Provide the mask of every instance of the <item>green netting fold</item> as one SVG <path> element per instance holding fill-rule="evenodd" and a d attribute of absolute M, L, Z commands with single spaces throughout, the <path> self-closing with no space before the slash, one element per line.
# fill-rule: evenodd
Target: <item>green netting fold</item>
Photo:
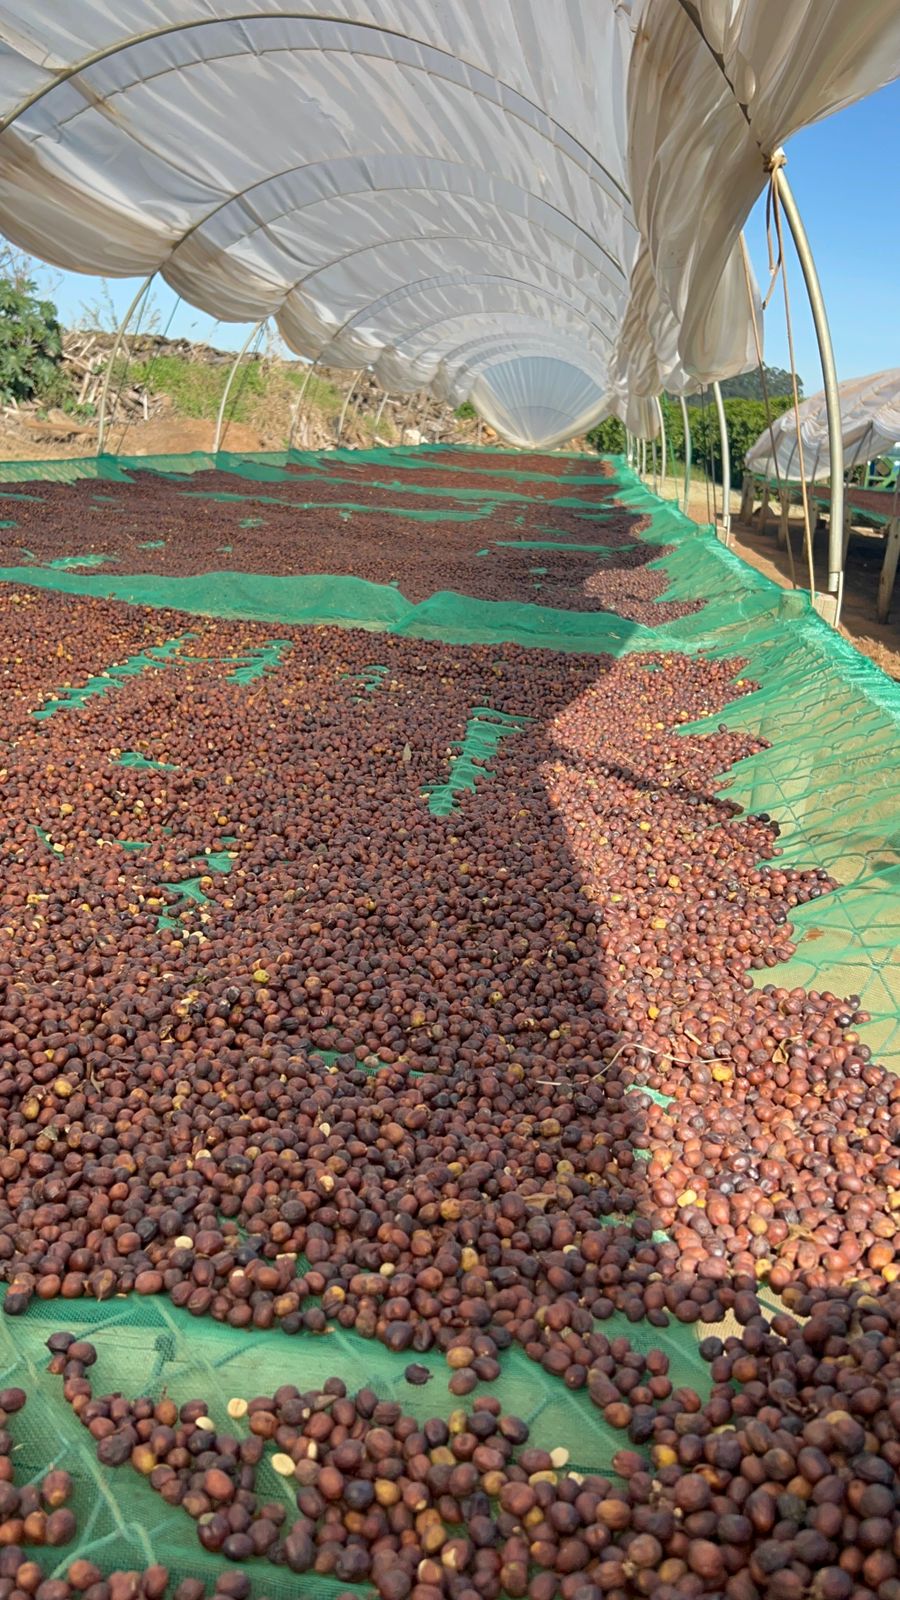
<path fill-rule="evenodd" d="M 145 671 L 170 664 L 182 647 L 194 634 L 185 633 L 139 653 L 123 662 L 114 664 L 101 673 L 91 677 L 82 685 L 64 687 L 32 712 L 34 719 L 44 720 L 64 710 L 79 709 L 95 696 L 107 694 L 110 690 L 120 686 L 124 681 Z"/>
<path fill-rule="evenodd" d="M 590 553 L 608 557 L 621 550 L 634 550 L 637 541 L 624 545 L 611 545 L 599 543 L 577 543 L 552 539 L 542 540 L 522 539 L 518 540 L 498 539 L 490 542 L 496 549 L 529 550 L 554 550 L 562 553 L 571 552 Z"/>
<path fill-rule="evenodd" d="M 478 782 L 492 775 L 489 760 L 505 737 L 522 731 L 530 719 L 484 706 L 479 706 L 472 709 L 462 741 L 458 742 L 447 780 L 426 789 L 429 810 L 433 815 L 448 816 L 458 803 L 457 796 L 464 791 L 473 791 Z"/>
<path fill-rule="evenodd" d="M 90 1373 L 96 1392 L 207 1401 L 212 1419 L 222 1431 L 242 1436 L 247 1430 L 227 1417 L 226 1404 L 233 1396 L 249 1399 L 292 1382 L 302 1391 L 321 1386 L 329 1376 L 342 1376 L 352 1392 L 368 1384 L 422 1421 L 457 1405 L 446 1389 L 450 1372 L 443 1357 L 433 1351 L 414 1357 L 435 1375 L 427 1386 L 414 1388 L 402 1378 L 411 1353 L 396 1354 L 336 1325 L 325 1335 L 238 1331 L 205 1317 L 200 1322 L 162 1297 L 130 1296 L 104 1304 L 88 1301 L 34 1302 L 23 1319 L 0 1318 L 0 1384 L 25 1387 L 30 1399 L 13 1421 L 17 1483 L 40 1480 L 49 1468 L 64 1465 L 75 1481 L 71 1504 L 80 1526 L 76 1541 L 67 1547 L 39 1552 L 48 1576 L 64 1573 L 76 1555 L 96 1562 L 103 1570 L 140 1568 L 162 1560 L 175 1578 L 204 1576 L 210 1589 L 224 1562 L 200 1547 L 194 1522 L 181 1508 L 168 1506 L 145 1478 L 128 1465 L 113 1470 L 98 1464 L 94 1444 L 63 1397 L 61 1379 L 47 1375 L 46 1337 L 63 1327 L 95 1343 L 100 1357 Z M 569 1451 L 571 1470 L 610 1472 L 614 1453 L 631 1445 L 626 1434 L 609 1426 L 584 1391 L 571 1391 L 514 1348 L 502 1354 L 500 1379 L 490 1386 L 506 1410 L 522 1417 L 532 1430 L 531 1442 L 547 1450 L 562 1445 Z M 601 1325 L 609 1339 L 623 1333 L 636 1350 L 665 1349 L 673 1383 L 710 1393 L 710 1369 L 698 1354 L 701 1326 L 657 1328 L 616 1315 Z M 291 1600 L 301 1593 L 315 1600 L 331 1600 L 348 1586 L 311 1572 L 301 1578 L 262 1559 L 246 1563 L 256 1593 Z M 296 1516 L 293 1489 L 266 1464 L 257 1478 L 262 1499 L 284 1499 Z"/>
<path fill-rule="evenodd" d="M 176 770 L 174 764 L 149 758 L 138 751 L 125 750 L 117 758 L 117 765 L 139 769 L 168 770 Z"/>
<path fill-rule="evenodd" d="M 321 452 L 288 450 L 249 453 L 200 451 L 150 455 L 105 455 L 58 460 L 0 461 L 0 483 L 40 482 L 71 483 L 84 478 L 126 484 L 134 472 L 153 472 L 174 478 L 189 477 L 196 473 L 220 470 L 261 482 L 284 482 L 287 469 L 303 468 L 305 475 L 334 480 L 336 465 L 359 466 L 373 464 L 386 467 L 392 472 L 417 471 L 430 467 L 443 471 L 458 469 L 468 474 L 485 475 L 485 490 L 490 490 L 489 477 L 500 475 L 527 483 L 552 481 L 574 486 L 594 484 L 606 491 L 615 486 L 615 480 L 599 478 L 596 457 L 572 456 L 571 460 L 593 464 L 593 470 L 582 473 L 566 473 L 564 479 L 553 473 L 516 469 L 516 454 L 482 451 L 489 463 L 482 468 L 471 465 L 472 452 L 462 446 L 381 447 L 365 451 L 344 449 Z M 0 498 L 36 498 L 30 495 L 0 494 Z M 461 488 L 454 492 L 475 495 L 480 491 Z M 502 490 L 489 491 L 503 497 Z"/>

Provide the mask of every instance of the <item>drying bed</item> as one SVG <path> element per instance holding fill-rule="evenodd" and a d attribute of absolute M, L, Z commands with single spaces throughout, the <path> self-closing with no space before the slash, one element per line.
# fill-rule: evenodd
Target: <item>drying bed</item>
<path fill-rule="evenodd" d="M 112 577 L 50 565 L 0 587 L 0 673 L 7 688 L 0 849 L 0 1261 L 6 1285 L 0 1344 L 7 1494 L 0 1498 L 0 1584 L 44 1600 L 149 1600 L 179 1582 L 183 1600 L 218 1582 L 220 1594 L 377 1593 L 385 1600 L 591 1600 L 604 1594 L 893 1600 L 897 1569 L 898 1234 L 900 1083 L 878 1060 L 894 1050 L 895 1014 L 869 1000 L 891 973 L 880 943 L 897 909 L 881 823 L 891 813 L 896 706 L 876 673 L 853 674 L 811 616 L 778 617 L 770 591 L 746 587 L 725 619 L 723 592 L 742 570 L 707 534 L 695 536 L 613 462 L 607 482 L 681 613 L 649 627 L 619 615 L 437 593 L 411 605 L 370 582 L 227 574 Z M 811 799 L 821 761 L 805 701 L 832 673 L 870 755 L 858 796 Z M 268 493 L 272 474 L 327 473 L 324 461 L 247 463 Z M 59 1509 L 31 1489 L 54 1466 L 73 1478 Z M 547 471 L 577 478 L 578 458 L 550 458 Z M 796 981 L 802 961 L 820 961 L 814 981 Z"/>
<path fill-rule="evenodd" d="M 254 482 L 237 471 L 213 470 L 191 474 L 134 472 L 126 482 L 100 487 L 89 479 L 0 494 L 0 509 L 9 513 L 0 532 L 0 568 L 34 566 L 52 570 L 178 576 L 196 575 L 223 568 L 266 575 L 333 574 L 393 586 L 414 604 L 441 590 L 456 590 L 486 600 L 531 602 L 578 611 L 613 610 L 634 621 L 668 621 L 699 607 L 698 601 L 655 603 L 666 590 L 666 575 L 651 565 L 663 551 L 638 539 L 646 520 L 608 504 L 612 487 L 596 469 L 562 494 L 556 477 L 539 484 L 548 497 L 535 500 L 533 483 L 505 476 L 506 491 L 485 473 L 393 471 L 351 463 L 316 472 L 271 469 Z M 423 479 L 440 479 L 446 493 L 433 493 Z"/>

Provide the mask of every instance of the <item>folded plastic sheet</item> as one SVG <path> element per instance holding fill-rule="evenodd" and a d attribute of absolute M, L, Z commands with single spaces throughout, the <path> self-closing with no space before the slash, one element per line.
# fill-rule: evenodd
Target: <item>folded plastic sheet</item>
<path fill-rule="evenodd" d="M 747 467 L 772 479 L 798 480 L 802 475 L 806 481 L 830 478 L 831 472 L 825 393 L 821 391 L 802 402 L 796 414 L 792 408 L 775 419 L 771 430 L 767 427 L 744 457 Z M 842 470 L 846 471 L 894 449 L 900 439 L 900 367 L 847 381 L 839 385 L 843 457 Z"/>
<path fill-rule="evenodd" d="M 559 443 L 588 427 L 603 406 L 604 396 L 591 379 L 572 362 L 561 360 L 557 355 L 534 353 L 511 354 L 506 360 L 493 359 L 487 369 L 477 375 L 470 391 L 471 398 L 479 411 L 501 436 L 516 444 L 527 445 L 531 438 L 540 437 L 553 444 Z"/>
<path fill-rule="evenodd" d="M 900 13 L 895 0 L 727 0 L 492 0 L 487 8 L 474 0 L 335 0 L 325 17 L 305 0 L 110 0 L 0 0 L 0 226 L 15 243 L 68 269 L 125 277 L 159 272 L 183 298 L 226 321 L 274 319 L 292 349 L 335 366 L 366 366 L 400 392 L 442 384 L 482 405 L 508 438 L 534 447 L 570 436 L 612 408 L 645 436 L 657 426 L 647 399 L 742 370 L 756 359 L 737 234 L 765 181 L 765 163 L 792 132 L 896 76 L 900 59 Z M 530 359 L 526 380 L 512 385 L 509 357 L 498 348 L 514 336 Z M 481 342 L 478 367 L 454 356 Z"/>
<path fill-rule="evenodd" d="M 894 0 L 867 0 L 855 7 L 842 0 L 733 0 L 646 0 L 634 13 L 637 25 L 627 87 L 629 187 L 641 241 L 614 375 L 623 396 L 680 389 L 679 374 L 706 382 L 755 363 L 739 232 L 767 179 L 768 162 L 794 132 L 890 82 L 900 71 L 900 9 Z"/>
<path fill-rule="evenodd" d="M 575 422 L 586 385 L 599 415 L 607 402 L 606 366 L 623 312 L 635 239 L 627 196 L 622 93 L 631 35 L 628 7 L 608 1 L 592 15 L 562 1 L 498 0 L 489 8 L 387 0 L 331 7 L 326 21 L 309 4 L 251 0 L 232 21 L 225 0 L 85 0 L 75 13 L 8 0 L 0 6 L 0 102 L 8 110 L 67 66 L 99 52 L 108 52 L 26 110 L 0 138 L 0 219 L 19 243 L 65 268 L 126 276 L 160 270 L 177 293 L 226 320 L 275 319 L 291 348 L 334 366 L 369 365 L 398 391 L 430 385 L 446 356 L 441 330 L 453 318 L 461 346 L 477 332 L 465 319 L 486 311 L 469 284 L 489 282 L 505 302 L 487 336 L 506 336 L 505 314 L 545 352 L 581 366 L 570 421 Z M 539 442 L 522 415 L 514 431 L 530 445 Z M 158 34 L 109 53 L 119 42 L 154 29 Z"/>

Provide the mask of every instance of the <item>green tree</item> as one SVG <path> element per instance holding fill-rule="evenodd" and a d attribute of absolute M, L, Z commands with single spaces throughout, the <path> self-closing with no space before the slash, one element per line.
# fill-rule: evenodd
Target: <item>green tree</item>
<path fill-rule="evenodd" d="M 618 418 L 610 416 L 598 423 L 586 436 L 588 444 L 600 454 L 625 454 L 625 427 Z"/>
<path fill-rule="evenodd" d="M 69 395 L 69 386 L 62 365 L 62 333 L 54 303 L 39 298 L 33 280 L 0 277 L 0 398 L 6 401 L 36 398 L 51 404 L 61 404 Z"/>
<path fill-rule="evenodd" d="M 729 438 L 732 485 L 739 486 L 743 472 L 745 455 L 767 427 L 767 413 L 764 401 L 746 398 L 724 399 L 724 407 Z M 717 412 L 714 404 L 708 397 L 706 405 L 689 407 L 693 462 L 697 473 L 705 471 L 717 481 L 721 481 L 722 472 L 721 445 Z M 667 440 L 667 470 L 673 459 L 680 464 L 684 462 L 684 427 L 679 399 L 664 394 L 662 401 Z M 601 454 L 623 454 L 625 449 L 625 432 L 623 424 L 616 418 L 608 417 L 587 434 L 588 443 Z M 773 419 L 791 407 L 792 396 L 785 394 L 769 398 Z"/>
<path fill-rule="evenodd" d="M 732 484 L 736 487 L 740 484 L 744 469 L 744 459 L 747 452 L 767 428 L 766 405 L 760 400 L 737 398 L 724 400 L 724 408 L 728 433 Z M 715 480 L 722 482 L 722 453 L 718 420 L 715 405 L 710 405 L 699 411 L 693 409 L 690 416 L 694 459 L 700 467 L 705 468 Z M 777 417 L 792 406 L 792 396 L 782 395 L 770 399 L 772 417 Z"/>

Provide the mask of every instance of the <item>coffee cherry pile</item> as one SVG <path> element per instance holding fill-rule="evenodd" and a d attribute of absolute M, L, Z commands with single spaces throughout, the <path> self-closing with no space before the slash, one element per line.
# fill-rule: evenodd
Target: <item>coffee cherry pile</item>
<path fill-rule="evenodd" d="M 496 1600 L 500 1594 L 532 1600 L 574 1600 L 583 1591 L 624 1597 L 723 1594 L 732 1600 L 766 1597 L 894 1600 L 900 1554 L 900 1417 L 894 1393 L 900 1377 L 900 1295 L 890 1290 L 878 1302 L 860 1293 L 806 1296 L 802 1324 L 786 1311 L 767 1321 L 751 1291 L 743 1291 L 734 1305 L 738 1333 L 705 1339 L 700 1351 L 711 1364 L 709 1393 L 673 1387 L 663 1351 L 638 1352 L 621 1335 L 607 1343 L 591 1374 L 592 1391 L 611 1427 L 628 1431 L 604 1474 L 575 1471 L 566 1447 L 534 1448 L 526 1425 L 487 1394 L 466 1410 L 420 1422 L 366 1388 L 351 1397 L 340 1378 L 306 1393 L 287 1383 L 271 1395 L 230 1399 L 228 1432 L 211 1420 L 206 1402 L 95 1397 L 89 1375 L 97 1351 L 68 1332 L 51 1335 L 51 1371 L 63 1377 L 65 1396 L 97 1443 L 98 1460 L 142 1473 L 167 1503 L 194 1519 L 200 1544 L 234 1562 L 263 1561 L 352 1583 L 369 1581 L 383 1600 Z M 286 1498 L 264 1500 L 257 1481 L 262 1462 L 284 1479 Z"/>
<path fill-rule="evenodd" d="M 896 1407 L 900 1261 L 900 1082 L 871 1060 L 859 998 L 779 986 L 777 965 L 793 953 L 792 912 L 836 888 L 814 861 L 790 868 L 780 859 L 778 820 L 722 798 L 730 768 L 764 743 L 717 720 L 753 686 L 744 662 L 668 651 L 599 659 L 503 644 L 468 647 L 333 628 L 262 628 L 6 587 L 0 595 L 0 668 L 13 684 L 0 773 L 0 1267 L 10 1316 L 40 1300 L 164 1294 L 195 1318 L 307 1337 L 338 1327 L 385 1345 L 415 1388 L 444 1357 L 430 1425 L 363 1389 L 235 1397 L 234 1429 L 222 1434 L 202 1403 L 93 1394 L 91 1345 L 55 1334 L 50 1364 L 107 1466 L 128 1465 L 194 1521 L 207 1550 L 374 1585 L 384 1600 L 599 1600 L 599 1596 L 727 1594 L 729 1600 L 897 1600 Z M 512 1346 L 588 1403 L 624 1440 L 607 1476 L 580 1476 L 535 1447 L 489 1393 Z M 673 1388 L 662 1350 L 636 1350 L 611 1321 L 618 1312 L 634 1325 L 695 1324 L 712 1367 L 710 1394 Z M 262 1497 L 255 1475 L 270 1442 L 291 1483 L 297 1517 Z M 133 1600 L 163 1578 L 129 1574 L 91 1600 Z M 9 1520 L 65 1514 L 11 1491 Z M 0 1582 L 33 1594 L 44 1580 L 0 1569 Z M 760 1313 L 763 1288 L 782 1297 L 771 1324 Z M 640 565 L 619 572 L 648 606 Z"/>
<path fill-rule="evenodd" d="M 75 1535 L 75 1517 L 67 1505 L 72 1492 L 72 1481 L 68 1472 L 61 1469 L 50 1470 L 41 1481 L 19 1486 L 15 1482 L 15 1444 L 9 1428 L 10 1419 L 25 1407 L 27 1396 L 22 1388 L 13 1387 L 0 1390 L 0 1548 L 21 1545 L 57 1547 L 68 1544 Z"/>
<path fill-rule="evenodd" d="M 333 463 L 327 471 L 289 471 L 282 479 L 257 481 L 219 470 L 175 480 L 138 472 L 131 481 L 99 486 L 92 480 L 39 485 L 32 499 L 11 503 L 15 526 L 0 532 L 0 568 L 103 556 L 101 572 L 177 576 L 224 570 L 292 576 L 306 573 L 348 575 L 399 588 L 411 602 L 420 602 L 439 590 L 449 590 L 479 598 L 526 602 L 581 611 L 616 610 L 633 620 L 658 625 L 698 609 L 702 602 L 657 602 L 667 587 L 665 573 L 646 566 L 667 552 L 660 546 L 638 542 L 647 520 L 603 505 L 611 492 L 599 472 L 595 483 L 569 486 L 555 477 L 510 482 L 489 472 L 406 470 L 395 480 L 378 464 Z M 610 546 L 600 553 L 527 548 L 529 539 Z M 473 490 L 465 501 L 441 492 L 442 488 Z M 515 493 L 516 499 L 496 499 L 497 492 Z M 600 504 L 602 522 L 590 514 Z M 442 518 L 429 526 L 429 511 Z"/>
<path fill-rule="evenodd" d="M 184 666 L 159 665 L 21 735 L 7 758 L 5 793 L 14 822 L 0 901 L 8 983 L 0 1020 L 0 1090 L 10 1153 L 0 1160 L 0 1249 L 13 1312 L 39 1297 L 167 1292 L 192 1311 L 243 1326 L 321 1329 L 331 1316 L 402 1351 L 455 1342 L 489 1365 L 512 1338 L 578 1386 L 592 1362 L 571 1340 L 578 1327 L 531 1326 L 551 1300 L 574 1293 L 577 1317 L 641 1309 L 663 1321 L 730 1307 L 729 1267 L 754 1279 L 759 1260 L 790 1262 L 796 1236 L 767 1229 L 766 1256 L 747 1241 L 737 1199 L 730 1257 L 708 1248 L 701 1158 L 693 1202 L 656 1183 L 672 1141 L 671 1123 L 634 1090 L 649 1069 L 700 1072 L 723 1027 L 760 1029 L 773 1000 L 747 987 L 747 970 L 790 953 L 789 908 L 830 886 L 816 873 L 765 865 L 776 830 L 710 793 L 724 765 L 759 746 L 743 734 L 678 735 L 678 723 L 722 708 L 735 690 L 736 664 L 671 656 L 605 662 L 502 647 L 469 649 L 379 638 L 383 687 L 362 690 L 371 635 L 287 630 L 278 665 L 248 685 L 223 678 L 223 663 L 264 644 L 253 625 L 197 624 Z M 425 792 L 447 774 L 472 705 L 528 718 L 497 749 L 494 777 L 464 792 L 450 818 L 430 814 Z M 791 1027 L 815 1069 L 815 1037 L 841 1014 L 839 1003 L 806 996 Z M 861 1070 L 863 1045 L 830 1044 L 835 1073 Z M 744 1123 L 727 1123 L 727 1083 L 717 1101 L 736 1160 L 748 1152 Z M 163 768 L 121 768 L 120 750 L 138 750 Z M 667 1243 L 652 1240 L 661 1220 L 691 1232 Z M 227 851 L 225 872 L 204 872 L 205 850 Z M 777 1192 L 802 1184 L 785 1156 Z M 679 1042 L 676 1010 L 699 1043 Z M 454 1387 L 472 1382 L 466 1360 Z"/>

